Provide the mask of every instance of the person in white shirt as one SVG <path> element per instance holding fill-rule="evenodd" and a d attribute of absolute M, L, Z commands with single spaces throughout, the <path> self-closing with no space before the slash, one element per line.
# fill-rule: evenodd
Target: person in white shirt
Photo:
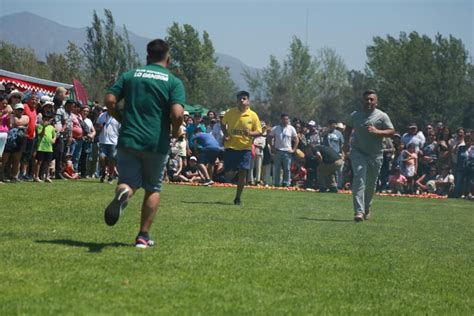
<path fill-rule="evenodd" d="M 273 148 L 275 152 L 274 158 L 273 181 L 274 186 L 280 186 L 288 187 L 291 183 L 291 174 L 290 172 L 292 155 L 296 150 L 298 146 L 299 140 L 297 133 L 294 127 L 289 124 L 289 116 L 284 113 L 281 116 L 281 124 L 274 127 L 270 134 L 270 139 L 273 139 Z M 281 181 L 281 169 L 283 169 L 283 181 Z"/>
<path fill-rule="evenodd" d="M 100 131 L 99 136 L 99 157 L 101 165 L 101 175 L 100 182 L 104 182 L 106 175 L 106 171 L 108 171 L 108 182 L 111 183 L 113 179 L 116 174 L 115 169 L 115 164 L 117 152 L 116 146 L 117 146 L 118 139 L 120 127 L 120 123 L 112 116 L 105 110 L 99 117 L 96 123 L 96 129 Z"/>

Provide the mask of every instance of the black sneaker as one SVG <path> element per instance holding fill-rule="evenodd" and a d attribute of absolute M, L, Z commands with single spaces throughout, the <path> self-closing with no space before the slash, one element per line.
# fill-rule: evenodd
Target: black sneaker
<path fill-rule="evenodd" d="M 206 180 L 203 182 L 204 187 L 205 186 L 209 186 L 215 184 L 213 183 L 215 182 L 210 179 Z"/>
<path fill-rule="evenodd" d="M 241 205 L 241 201 L 240 198 L 235 198 L 234 201 L 234 205 L 236 205 L 240 206 Z"/>
<path fill-rule="evenodd" d="M 135 242 L 135 247 L 138 248 L 145 249 L 148 247 L 154 246 L 155 244 L 156 243 L 152 240 L 146 237 L 142 236 L 137 236 Z"/>
<path fill-rule="evenodd" d="M 126 188 L 122 188 L 116 192 L 114 199 L 111 201 L 105 210 L 104 217 L 105 221 L 107 225 L 112 226 L 117 222 L 123 211 L 126 208 L 127 204 L 129 190 Z"/>

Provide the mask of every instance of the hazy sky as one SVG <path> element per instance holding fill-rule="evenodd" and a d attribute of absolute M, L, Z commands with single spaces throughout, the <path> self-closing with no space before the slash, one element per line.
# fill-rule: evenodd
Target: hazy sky
<path fill-rule="evenodd" d="M 238 58 L 250 66 L 261 68 L 267 66 L 270 54 L 275 56 L 282 61 L 287 54 L 292 37 L 296 35 L 306 42 L 313 55 L 321 47 L 332 47 L 344 60 L 349 68 L 363 70 L 366 60 L 365 47 L 371 44 L 374 36 L 384 37 L 388 34 L 398 37 L 400 33 L 413 31 L 433 37 L 438 32 L 446 36 L 450 34 L 461 39 L 472 56 L 474 52 L 474 0 L 352 0 L 314 1 L 283 0 L 279 1 L 259 0 L 181 1 L 137 0 L 18 0 L 12 1 L 0 0 L 0 16 L 17 12 L 28 11 L 48 18 L 61 24 L 74 27 L 85 27 L 91 24 L 93 9 L 103 16 L 103 8 L 111 9 L 117 25 L 126 25 L 128 30 L 142 36 L 151 38 L 164 37 L 169 26 L 175 21 L 181 24 L 188 23 L 201 32 L 206 30 L 209 34 L 217 52 L 231 55 Z"/>

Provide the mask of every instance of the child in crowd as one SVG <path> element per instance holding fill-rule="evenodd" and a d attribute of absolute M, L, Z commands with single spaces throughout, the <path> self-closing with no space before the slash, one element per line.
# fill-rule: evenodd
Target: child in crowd
<path fill-rule="evenodd" d="M 56 130 L 53 124 L 51 124 L 53 117 L 47 114 L 42 118 L 42 123 L 38 125 L 37 130 L 38 139 L 37 144 L 36 162 L 34 166 L 34 182 L 42 182 L 41 178 L 48 183 L 52 183 L 50 176 L 49 170 L 49 166 L 53 158 L 53 145 L 56 141 Z"/>
<path fill-rule="evenodd" d="M 305 158 L 305 154 L 299 149 L 296 150 L 295 156 L 290 169 L 291 173 L 292 185 L 293 185 L 299 188 L 303 188 L 305 187 L 305 183 L 307 179 L 307 171 L 305 167 L 304 166 Z"/>
<path fill-rule="evenodd" d="M 185 169 L 183 173 L 184 174 L 184 178 L 183 180 L 187 182 L 199 183 L 203 177 L 201 175 L 198 168 L 197 163 L 197 159 L 195 156 L 191 156 L 189 162 L 189 164 Z"/>
<path fill-rule="evenodd" d="M 401 154 L 401 173 L 406 177 L 407 183 L 407 193 L 414 193 L 415 176 L 417 172 L 418 156 L 416 152 L 416 143 L 409 143 L 406 149 L 403 150 Z"/>
<path fill-rule="evenodd" d="M 421 177 L 416 180 L 417 194 L 426 192 L 429 193 L 434 193 L 435 191 L 435 187 L 434 182 L 437 176 L 437 170 L 435 166 L 432 166 L 428 173 L 423 174 Z"/>
<path fill-rule="evenodd" d="M 444 196 L 449 196 L 452 194 L 454 187 L 454 182 L 455 180 L 454 175 L 451 174 L 449 166 L 444 166 L 442 170 L 441 174 L 436 177 L 435 182 L 436 193 L 439 195 Z"/>
<path fill-rule="evenodd" d="M 396 193 L 398 194 L 405 193 L 407 189 L 407 178 L 402 174 L 401 173 L 400 168 L 396 166 L 396 167 L 393 168 L 393 173 L 389 178 L 389 189 L 390 189 L 392 193 Z"/>
<path fill-rule="evenodd" d="M 79 174 L 74 170 L 73 165 L 72 159 L 72 155 L 71 153 L 67 153 L 65 159 L 64 168 L 63 166 L 62 174 L 65 179 L 71 179 L 75 180 L 79 178 Z"/>

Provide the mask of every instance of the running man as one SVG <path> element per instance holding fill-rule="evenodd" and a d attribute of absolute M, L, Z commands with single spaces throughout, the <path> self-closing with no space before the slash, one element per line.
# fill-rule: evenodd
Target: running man
<path fill-rule="evenodd" d="M 388 115 L 384 112 L 376 108 L 378 105 L 378 99 L 375 91 L 368 90 L 363 93 L 363 105 L 361 110 L 353 112 L 348 119 L 347 126 L 344 132 L 344 141 L 343 150 L 346 155 L 349 151 L 349 144 L 353 130 L 354 131 L 351 151 L 349 157 L 352 164 L 353 173 L 352 192 L 353 196 L 354 220 L 358 222 L 368 219 L 374 191 L 383 159 L 382 142 L 384 137 L 392 137 L 395 132 L 393 125 Z"/>
<path fill-rule="evenodd" d="M 173 137 L 178 137 L 181 132 L 180 128 L 183 123 L 183 106 L 185 102 L 185 91 L 182 82 L 167 69 L 170 63 L 169 45 L 161 39 L 155 39 L 147 44 L 147 65 L 122 74 L 118 80 L 109 90 L 105 97 L 105 103 L 110 114 L 121 123 L 121 127 L 118 142 L 117 164 L 119 175 L 119 179 L 115 196 L 105 210 L 105 222 L 111 226 L 117 222 L 128 201 L 141 186 L 145 191 L 141 212 L 141 220 L 139 232 L 135 242 L 137 248 L 146 248 L 154 244 L 149 235 L 149 230 L 160 202 L 160 193 L 166 164 L 170 147 L 170 124 Z M 117 103 L 124 99 L 124 109 L 120 112 Z"/>
<path fill-rule="evenodd" d="M 221 123 L 221 127 L 225 140 L 224 145 L 225 149 L 224 156 L 224 166 L 227 180 L 230 181 L 235 178 L 235 176 L 238 172 L 238 180 L 236 196 L 234 200 L 235 205 L 241 205 L 241 196 L 247 177 L 247 173 L 250 168 L 252 156 L 251 151 L 254 137 L 260 136 L 262 133 L 261 124 L 258 115 L 250 109 L 249 93 L 245 91 L 238 91 L 237 98 L 238 105 L 228 110 L 222 119 Z"/>

